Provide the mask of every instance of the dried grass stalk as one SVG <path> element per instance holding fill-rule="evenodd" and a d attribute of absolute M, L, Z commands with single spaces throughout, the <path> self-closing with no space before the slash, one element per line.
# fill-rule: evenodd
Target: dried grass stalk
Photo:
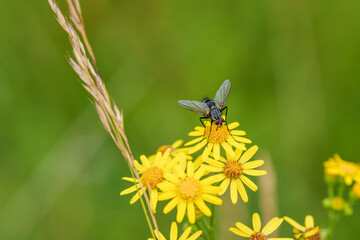
<path fill-rule="evenodd" d="M 110 135 L 121 152 L 129 166 L 132 173 L 139 181 L 147 207 L 146 209 L 143 201 L 141 198 L 144 212 L 148 222 L 151 233 L 155 240 L 152 224 L 158 232 L 159 231 L 155 217 L 150 206 L 149 196 L 142 186 L 138 172 L 133 163 L 134 159 L 131 150 L 124 128 L 123 113 L 119 110 L 114 101 L 110 98 L 105 85 L 97 67 L 95 56 L 86 34 L 85 27 L 82 15 L 80 4 L 78 0 L 67 0 L 68 4 L 70 21 L 64 16 L 56 3 L 52 0 L 48 0 L 49 3 L 61 27 L 67 32 L 73 51 L 74 57 L 69 59 L 70 64 L 81 80 L 83 86 L 86 90 L 93 98 L 95 107 L 99 117 L 105 129 Z M 151 216 L 151 222 L 148 216 L 148 211 Z M 87 55 L 87 54 L 90 54 L 91 62 Z M 78 33 L 82 36 L 80 37 Z"/>

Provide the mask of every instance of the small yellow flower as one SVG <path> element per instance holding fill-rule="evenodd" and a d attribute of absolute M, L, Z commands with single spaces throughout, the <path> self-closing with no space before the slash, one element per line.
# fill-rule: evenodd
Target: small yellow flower
<path fill-rule="evenodd" d="M 230 184 L 230 193 L 231 199 L 233 204 L 236 204 L 238 199 L 238 192 L 244 202 L 248 202 L 248 196 L 245 189 L 244 184 L 248 187 L 254 192 L 258 189 L 257 185 L 245 175 L 256 176 L 260 176 L 268 173 L 264 170 L 257 170 L 253 169 L 265 164 L 263 160 L 259 160 L 249 161 L 257 151 L 258 147 L 255 145 L 250 148 L 242 155 L 243 150 L 237 149 L 235 151 L 235 158 L 232 157 L 227 154 L 227 159 L 220 157 L 219 161 L 208 158 L 204 161 L 210 165 L 205 165 L 206 170 L 213 172 L 221 172 L 213 176 L 218 176 L 218 180 L 223 182 L 219 185 L 222 189 L 219 193 L 219 195 L 223 195 L 226 191 Z"/>
<path fill-rule="evenodd" d="M 360 182 L 356 182 L 353 186 L 352 190 L 355 196 L 360 199 Z"/>
<path fill-rule="evenodd" d="M 275 217 L 268 222 L 261 231 L 261 222 L 260 217 L 258 213 L 254 213 L 252 217 L 252 219 L 253 229 L 250 228 L 243 224 L 239 222 L 235 223 L 236 228 L 234 227 L 230 227 L 229 230 L 239 236 L 248 238 L 251 240 L 281 240 L 279 239 L 286 240 L 292 240 L 292 238 L 267 238 L 268 234 L 269 235 L 278 229 L 281 224 L 282 224 L 283 220 L 282 218 Z"/>
<path fill-rule="evenodd" d="M 251 143 L 251 140 L 240 136 L 246 135 L 245 131 L 237 130 L 233 130 L 240 125 L 237 121 L 226 125 L 219 126 L 208 121 L 204 121 L 205 128 L 201 126 L 195 127 L 195 131 L 190 132 L 188 136 L 196 136 L 198 137 L 186 143 L 185 146 L 192 145 L 196 143 L 196 145 L 189 149 L 189 154 L 194 153 L 205 147 L 203 154 L 202 153 L 203 158 L 207 158 L 212 151 L 217 161 L 220 157 L 220 145 L 228 153 L 232 156 L 235 156 L 235 152 L 233 150 L 231 146 L 244 150 L 246 149 L 243 143 Z"/>
<path fill-rule="evenodd" d="M 176 219 L 178 223 L 182 222 L 186 212 L 190 223 L 194 224 L 196 219 L 195 204 L 205 216 L 211 216 L 211 211 L 204 202 L 205 201 L 218 205 L 222 205 L 222 200 L 215 196 L 221 189 L 220 187 L 211 185 L 218 179 L 211 176 L 201 180 L 200 179 L 203 175 L 205 171 L 205 168 L 201 166 L 198 170 L 195 171 L 193 162 L 189 161 L 187 167 L 186 172 L 178 165 L 175 166 L 175 170 L 176 174 L 164 176 L 167 181 L 158 184 L 158 186 L 162 192 L 158 196 L 159 201 L 167 200 L 171 199 L 168 204 L 164 207 L 163 214 L 167 214 L 177 206 L 177 214 Z"/>
<path fill-rule="evenodd" d="M 344 209 L 345 203 L 344 199 L 341 197 L 335 197 L 331 199 L 331 208 L 336 211 L 342 211 Z"/>
<path fill-rule="evenodd" d="M 185 148 L 180 146 L 183 144 L 183 140 L 179 139 L 172 144 L 170 145 L 162 145 L 162 146 L 158 148 L 157 152 L 162 152 L 164 155 L 164 152 L 168 149 L 170 149 L 170 156 L 174 158 L 179 158 L 179 164 L 185 167 L 188 160 L 192 160 L 194 158 L 188 154 L 188 152 L 190 148 L 189 147 Z M 152 162 L 153 162 L 155 155 L 153 155 L 149 157 L 149 161 Z"/>
<path fill-rule="evenodd" d="M 303 236 L 304 240 L 317 240 L 321 239 L 321 235 L 320 233 L 319 226 L 314 227 L 314 220 L 313 216 L 309 215 L 308 214 L 305 218 L 305 226 L 300 225 L 299 223 L 292 219 L 288 217 L 283 217 L 286 222 L 287 222 L 294 227 L 295 238 L 298 239 L 302 236 Z"/>
<path fill-rule="evenodd" d="M 196 232 L 191 236 L 189 238 L 189 234 L 191 233 L 191 227 L 187 227 L 183 234 L 178 238 L 178 228 L 176 223 L 174 222 L 172 222 L 170 232 L 170 240 L 194 240 L 200 237 L 202 233 L 202 231 L 200 230 Z M 161 233 L 157 234 L 159 233 L 155 230 L 154 229 L 154 233 L 157 239 L 160 240 L 166 240 L 166 239 Z M 148 240 L 155 240 L 152 238 L 148 238 Z"/>
<path fill-rule="evenodd" d="M 360 166 L 357 164 L 343 160 L 338 154 L 334 154 L 333 158 L 329 158 L 329 160 L 325 162 L 324 163 L 324 170 L 326 175 L 331 176 L 339 176 L 343 177 L 346 184 L 347 185 L 351 185 L 355 179 L 355 181 L 360 181 Z"/>
<path fill-rule="evenodd" d="M 179 159 L 171 159 L 170 155 L 170 149 L 167 149 L 163 155 L 160 151 L 157 153 L 153 163 L 150 162 L 148 158 L 144 155 L 140 156 L 142 162 L 142 166 L 138 161 L 134 160 L 134 164 L 137 169 L 139 173 L 141 182 L 145 190 L 150 188 L 150 203 L 153 211 L 155 214 L 158 198 L 158 184 L 164 181 L 164 179 L 174 167 L 177 163 Z M 120 195 L 124 195 L 137 191 L 130 201 L 130 205 L 134 203 L 141 197 L 143 193 L 141 190 L 139 181 L 135 178 L 124 177 L 123 180 L 129 181 L 134 183 L 134 186 L 126 189 L 121 192 Z"/>

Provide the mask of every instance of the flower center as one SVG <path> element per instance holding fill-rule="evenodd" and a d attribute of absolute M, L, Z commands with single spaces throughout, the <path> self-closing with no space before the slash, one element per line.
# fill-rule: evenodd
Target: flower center
<path fill-rule="evenodd" d="M 159 168 L 154 166 L 149 168 L 145 171 L 144 171 L 141 177 L 141 181 L 144 186 L 148 186 L 148 184 L 151 189 L 155 189 L 157 186 L 157 184 L 163 181 L 163 171 Z"/>
<path fill-rule="evenodd" d="M 160 153 L 164 154 L 166 150 L 170 148 L 170 150 L 171 148 L 170 153 L 172 153 L 174 149 L 171 145 L 162 145 L 162 146 L 158 148 L 157 152 L 162 152 Z"/>
<path fill-rule="evenodd" d="M 267 239 L 265 235 L 261 233 L 257 232 L 259 233 L 254 233 L 250 236 L 250 240 L 265 240 Z"/>
<path fill-rule="evenodd" d="M 212 125 L 206 126 L 205 131 L 204 133 L 207 138 L 209 142 L 214 143 L 221 143 L 225 141 L 228 137 L 229 136 L 229 132 L 226 125 L 219 126 L 215 124 L 210 124 Z"/>
<path fill-rule="evenodd" d="M 358 165 L 354 164 L 356 163 L 346 162 L 342 162 L 339 167 L 340 167 L 341 170 L 347 175 L 355 175 L 359 170 Z"/>
<path fill-rule="evenodd" d="M 321 236 L 320 231 L 317 231 L 314 235 L 307 237 L 306 240 L 320 240 L 321 238 Z M 305 230 L 305 233 L 312 230 L 313 229 L 315 228 L 309 228 Z"/>
<path fill-rule="evenodd" d="M 235 179 L 240 177 L 240 176 L 242 172 L 242 168 L 241 163 L 238 162 L 234 160 L 228 160 L 224 168 L 224 174 L 229 178 Z"/>
<path fill-rule="evenodd" d="M 196 180 L 192 178 L 186 177 L 179 182 L 178 187 L 179 197 L 184 200 L 188 201 L 189 200 L 195 200 L 200 194 L 200 186 L 199 181 Z"/>

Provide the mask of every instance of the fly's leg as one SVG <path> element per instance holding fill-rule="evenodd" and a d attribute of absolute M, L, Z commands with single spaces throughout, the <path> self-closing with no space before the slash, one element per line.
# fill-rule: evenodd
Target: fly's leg
<path fill-rule="evenodd" d="M 200 117 L 200 121 L 204 128 L 204 135 L 202 140 L 200 141 L 203 141 L 205 139 L 206 135 L 205 136 L 206 132 L 206 127 L 203 121 L 204 119 L 208 119 L 210 118 L 206 116 L 204 117 Z"/>
<path fill-rule="evenodd" d="M 225 121 L 228 132 L 233 139 L 237 142 L 240 143 L 240 142 L 236 140 L 232 134 L 231 134 L 229 129 L 228 126 L 227 121 L 227 117 L 228 107 L 227 106 L 225 107 L 221 110 L 221 114 L 225 109 Z"/>

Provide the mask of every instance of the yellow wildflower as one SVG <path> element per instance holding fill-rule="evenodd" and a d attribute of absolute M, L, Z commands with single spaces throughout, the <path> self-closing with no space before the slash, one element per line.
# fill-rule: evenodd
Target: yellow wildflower
<path fill-rule="evenodd" d="M 178 238 L 178 228 L 176 223 L 174 222 L 172 222 L 170 232 L 170 240 L 194 240 L 200 237 L 202 233 L 202 231 L 200 230 L 196 232 L 191 236 L 189 238 L 189 234 L 191 233 L 191 227 L 187 227 L 183 234 Z M 158 240 L 166 240 L 166 239 L 161 233 L 157 234 L 159 233 L 155 230 L 154 229 L 154 233 L 157 239 Z M 152 238 L 148 238 L 148 240 L 155 240 Z"/>
<path fill-rule="evenodd" d="M 360 182 L 356 182 L 353 186 L 352 190 L 354 194 L 357 198 L 360 198 Z"/>
<path fill-rule="evenodd" d="M 219 161 L 214 160 L 210 158 L 206 158 L 205 162 L 209 164 L 204 167 L 211 172 L 221 172 L 214 176 L 218 176 L 218 180 L 223 182 L 219 185 L 222 189 L 219 193 L 219 195 L 223 195 L 226 191 L 230 184 L 230 193 L 231 199 L 233 204 L 236 204 L 238 199 L 238 192 L 244 202 L 248 202 L 248 196 L 245 189 L 244 184 L 248 187 L 254 192 L 258 189 L 257 185 L 245 175 L 256 176 L 260 176 L 268 173 L 264 170 L 257 170 L 253 169 L 265 164 L 263 160 L 259 160 L 249 161 L 257 151 L 258 147 L 255 145 L 250 148 L 242 155 L 243 150 L 237 149 L 235 151 L 235 157 L 232 157 L 227 154 L 227 159 L 220 157 Z"/>
<path fill-rule="evenodd" d="M 188 219 L 191 224 L 195 223 L 196 216 L 195 209 L 195 204 L 205 216 L 211 216 L 211 211 L 204 202 L 205 201 L 218 205 L 222 205 L 222 200 L 215 196 L 221 189 L 220 187 L 210 185 L 217 181 L 217 179 L 213 177 L 208 177 L 201 180 L 200 179 L 204 174 L 205 168 L 201 166 L 198 170 L 195 171 L 193 162 L 189 161 L 187 167 L 186 172 L 178 165 L 175 166 L 175 170 L 176 174 L 164 176 L 167 181 L 158 184 L 158 186 L 162 192 L 158 196 L 159 201 L 167 200 L 171 199 L 168 204 L 164 207 L 163 214 L 167 214 L 177 206 L 177 214 L 176 219 L 178 223 L 182 222 L 186 212 L 187 212 Z"/>
<path fill-rule="evenodd" d="M 292 238 L 267 238 L 268 234 L 269 235 L 278 229 L 278 227 L 282 224 L 283 220 L 282 218 L 275 217 L 268 222 L 261 231 L 261 222 L 260 217 L 258 213 L 254 213 L 252 217 L 252 219 L 253 229 L 250 228 L 243 224 L 239 222 L 235 223 L 236 228 L 234 227 L 230 227 L 229 230 L 239 236 L 248 238 L 251 240 L 281 240 L 279 239 L 286 240 L 292 240 Z"/>
<path fill-rule="evenodd" d="M 283 217 L 286 222 L 287 222 L 294 227 L 295 238 L 298 239 L 302 236 L 303 236 L 304 240 L 317 240 L 321 239 L 321 235 L 320 233 L 319 226 L 314 227 L 314 220 L 313 216 L 309 215 L 308 214 L 305 218 L 305 226 L 303 226 L 294 220 L 288 217 Z"/>
<path fill-rule="evenodd" d="M 324 163 L 324 170 L 326 175 L 333 176 L 339 176 L 343 177 L 344 181 L 345 181 L 346 185 L 351 185 L 355 179 L 355 181 L 360 181 L 360 166 L 357 164 L 343 160 L 338 154 L 334 154 L 333 158 L 329 158 L 329 160 L 325 162 Z"/>
<path fill-rule="evenodd" d="M 251 140 L 240 136 L 246 135 L 245 131 L 237 130 L 233 130 L 240 125 L 238 122 L 234 122 L 227 125 L 225 124 L 220 126 L 213 124 L 209 121 L 204 122 L 205 127 L 201 126 L 195 127 L 195 131 L 190 132 L 188 136 L 196 136 L 198 137 L 186 143 L 185 146 L 192 145 L 196 143 L 196 145 L 189 149 L 189 154 L 194 153 L 205 147 L 202 156 L 206 159 L 212 151 L 216 160 L 220 158 L 220 148 L 222 147 L 226 152 L 232 156 L 236 156 L 231 146 L 245 150 L 245 146 L 240 143 L 251 143 Z"/>
<path fill-rule="evenodd" d="M 174 167 L 177 163 L 179 159 L 171 159 L 170 155 L 170 149 L 167 149 L 163 155 L 160 151 L 157 153 L 152 164 L 145 155 L 140 156 L 142 164 L 135 160 L 134 159 L 134 164 L 137 169 L 139 173 L 141 182 L 145 190 L 150 188 L 150 202 L 152 210 L 155 214 L 156 210 L 156 207 L 158 199 L 158 184 L 164 181 L 164 179 Z M 134 186 L 126 189 L 121 192 L 120 195 L 124 195 L 137 191 L 137 192 L 130 201 L 130 205 L 134 203 L 141 197 L 143 193 L 141 190 L 139 181 L 135 178 L 124 177 L 123 180 L 129 181 L 134 183 Z"/>

